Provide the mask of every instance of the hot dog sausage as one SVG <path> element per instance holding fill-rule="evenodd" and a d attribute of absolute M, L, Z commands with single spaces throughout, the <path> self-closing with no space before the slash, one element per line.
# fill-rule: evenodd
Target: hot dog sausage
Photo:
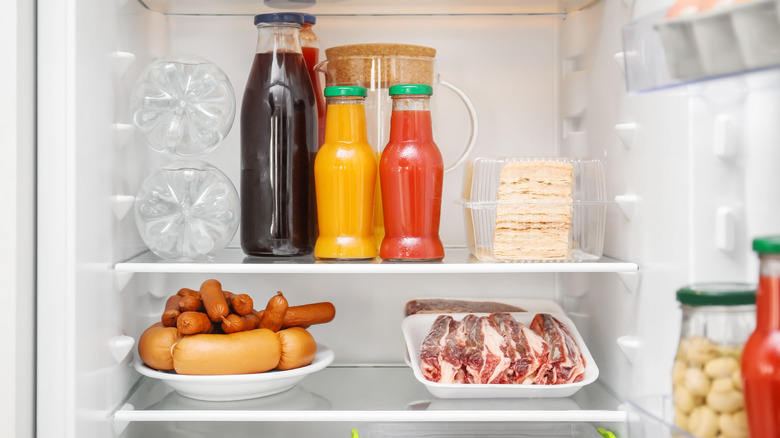
<path fill-rule="evenodd" d="M 336 312 L 335 307 L 331 302 L 322 302 L 298 306 L 289 306 L 283 320 L 283 328 L 290 327 L 306 327 L 310 325 L 317 324 L 327 323 L 333 320 Z"/>
<path fill-rule="evenodd" d="M 139 356 L 146 365 L 154 369 L 161 370 L 170 370 L 174 368 L 173 363 L 172 348 L 179 338 L 178 330 L 174 327 L 164 327 L 159 321 L 146 329 L 139 338 L 138 345 Z"/>
<path fill-rule="evenodd" d="M 317 351 L 317 345 L 313 336 L 307 331 L 299 326 L 277 331 L 281 346 L 281 354 L 279 363 L 276 368 L 279 370 L 287 370 L 297 368 L 308 365 L 313 361 Z"/>
<path fill-rule="evenodd" d="M 189 335 L 203 333 L 212 333 L 214 328 L 210 318 L 205 313 L 188 311 L 181 314 L 178 319 L 177 324 L 178 331 L 183 335 Z"/>
<path fill-rule="evenodd" d="M 181 288 L 177 293 L 177 295 L 184 297 L 185 296 L 199 296 L 199 292 L 188 288 Z"/>
<path fill-rule="evenodd" d="M 280 330 L 283 323 L 283 319 L 288 307 L 288 303 L 286 299 L 279 290 L 276 295 L 271 298 L 268 302 L 266 308 L 260 321 L 259 328 L 265 328 L 275 332 Z"/>
<path fill-rule="evenodd" d="M 180 374 L 207 375 L 261 373 L 275 368 L 279 362 L 281 354 L 281 344 L 276 334 L 266 329 L 257 329 L 223 335 L 205 334 L 186 336 L 179 341 L 173 348 L 173 361 L 176 372 Z"/>
<path fill-rule="evenodd" d="M 295 327 L 307 327 L 314 324 L 320 324 L 329 322 L 333 320 L 335 316 L 335 306 L 329 302 L 323 302 L 297 306 L 289 306 L 283 320 L 282 328 Z M 254 312 L 257 317 L 262 318 L 264 311 Z"/>
<path fill-rule="evenodd" d="M 187 296 L 181 297 L 179 304 L 179 309 L 183 312 L 189 311 L 202 312 L 206 312 L 201 299 L 198 293 L 198 296 Z"/>
<path fill-rule="evenodd" d="M 200 295 L 209 318 L 214 322 L 222 323 L 222 318 L 227 317 L 229 313 L 229 307 L 222 291 L 222 287 L 219 281 L 214 279 L 210 279 L 203 282 L 200 288 Z"/>
<path fill-rule="evenodd" d="M 232 333 L 243 331 L 247 330 L 245 323 L 241 316 L 235 314 L 231 314 L 224 318 L 221 324 L 222 331 L 227 334 Z"/>
<path fill-rule="evenodd" d="M 161 318 L 162 325 L 166 327 L 176 327 L 176 322 L 178 317 L 181 313 L 179 306 L 182 297 L 178 295 L 171 295 L 166 302 L 164 311 Z"/>
<path fill-rule="evenodd" d="M 255 314 L 250 313 L 250 314 L 242 316 L 242 319 L 244 319 L 245 325 L 247 327 L 246 330 L 250 330 L 255 329 L 259 327 L 260 320 L 259 316 L 258 318 Z"/>
<path fill-rule="evenodd" d="M 225 291 L 224 293 L 232 312 L 240 316 L 248 315 L 253 309 L 254 304 L 252 299 L 249 295 L 245 294 L 234 294 L 230 292 Z"/>
<path fill-rule="evenodd" d="M 258 328 L 259 323 L 259 319 L 252 314 L 241 316 L 235 314 L 231 314 L 223 320 L 221 326 L 223 333 L 233 333 L 241 331 L 252 330 Z"/>

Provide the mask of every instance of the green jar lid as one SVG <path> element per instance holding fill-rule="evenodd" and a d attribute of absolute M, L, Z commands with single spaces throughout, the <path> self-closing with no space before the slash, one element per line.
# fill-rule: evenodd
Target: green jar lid
<path fill-rule="evenodd" d="M 358 86 L 331 86 L 325 88 L 324 93 L 325 97 L 352 96 L 358 96 L 363 97 L 367 96 L 366 88 Z"/>
<path fill-rule="evenodd" d="M 780 253 L 780 236 L 768 236 L 766 237 L 757 238 L 753 240 L 753 250 L 759 253 Z"/>
<path fill-rule="evenodd" d="M 432 88 L 430 85 L 416 84 L 408 84 L 404 85 L 394 85 L 389 88 L 389 93 L 391 96 L 396 95 L 432 95 Z"/>
<path fill-rule="evenodd" d="M 679 302 L 684 305 L 691 306 L 729 306 L 754 304 L 756 296 L 756 285 L 745 283 L 700 283 L 686 286 L 678 290 L 676 295 Z"/>

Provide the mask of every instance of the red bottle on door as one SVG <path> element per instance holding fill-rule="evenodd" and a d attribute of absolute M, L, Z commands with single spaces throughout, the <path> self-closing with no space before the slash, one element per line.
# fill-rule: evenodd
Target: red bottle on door
<path fill-rule="evenodd" d="M 380 257 L 386 260 L 409 261 L 426 261 L 439 260 L 444 257 L 444 249 L 438 233 L 440 220 L 443 173 L 443 162 L 441 154 L 433 140 L 430 107 L 431 85 L 396 85 L 388 89 L 393 101 L 389 142 L 382 153 L 379 165 L 385 232 L 380 248 Z"/>
<path fill-rule="evenodd" d="M 760 255 L 760 275 L 756 298 L 756 328 L 745 345 L 742 356 L 741 366 L 746 412 L 751 437 L 780 437 L 780 237 L 754 239 L 753 248 Z"/>

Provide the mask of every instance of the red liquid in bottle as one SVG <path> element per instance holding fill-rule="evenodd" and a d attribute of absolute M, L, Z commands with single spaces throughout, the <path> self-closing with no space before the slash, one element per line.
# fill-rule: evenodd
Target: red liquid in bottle
<path fill-rule="evenodd" d="M 307 47 L 303 46 L 302 50 L 306 65 L 308 74 L 312 83 L 315 95 L 318 117 L 318 146 L 322 145 L 324 141 L 324 135 L 326 118 L 326 102 L 322 90 L 319 75 L 313 68 L 319 63 L 319 49 L 314 47 Z"/>
<path fill-rule="evenodd" d="M 393 110 L 391 118 L 391 129 L 389 142 L 382 153 L 380 161 L 380 174 L 385 233 L 380 249 L 380 257 L 387 260 L 437 260 L 444 258 L 444 249 L 438 234 L 441 208 L 443 173 L 443 162 L 441 154 L 432 137 L 431 116 L 430 111 L 406 110 Z"/>
<path fill-rule="evenodd" d="M 262 256 L 292 256 L 312 253 L 316 237 L 316 208 L 313 172 L 313 166 L 317 149 L 317 114 L 314 94 L 302 54 L 289 52 L 270 52 L 256 54 L 246 87 L 241 110 L 241 148 L 242 152 L 241 189 L 241 244 L 245 254 Z"/>
<path fill-rule="evenodd" d="M 742 375 L 746 409 L 751 437 L 780 437 L 780 277 L 762 275 L 759 280 L 759 284 L 756 295 L 756 329 L 745 345 L 742 355 Z"/>

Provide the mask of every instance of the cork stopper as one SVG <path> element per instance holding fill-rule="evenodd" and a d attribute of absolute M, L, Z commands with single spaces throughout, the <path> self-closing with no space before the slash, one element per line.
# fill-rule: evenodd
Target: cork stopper
<path fill-rule="evenodd" d="M 393 85 L 404 84 L 420 84 L 433 85 L 435 49 L 429 47 L 406 44 L 380 43 L 368 43 L 332 47 L 324 50 L 328 61 L 325 68 L 327 79 L 327 86 L 362 86 L 368 88 L 388 88 Z"/>

